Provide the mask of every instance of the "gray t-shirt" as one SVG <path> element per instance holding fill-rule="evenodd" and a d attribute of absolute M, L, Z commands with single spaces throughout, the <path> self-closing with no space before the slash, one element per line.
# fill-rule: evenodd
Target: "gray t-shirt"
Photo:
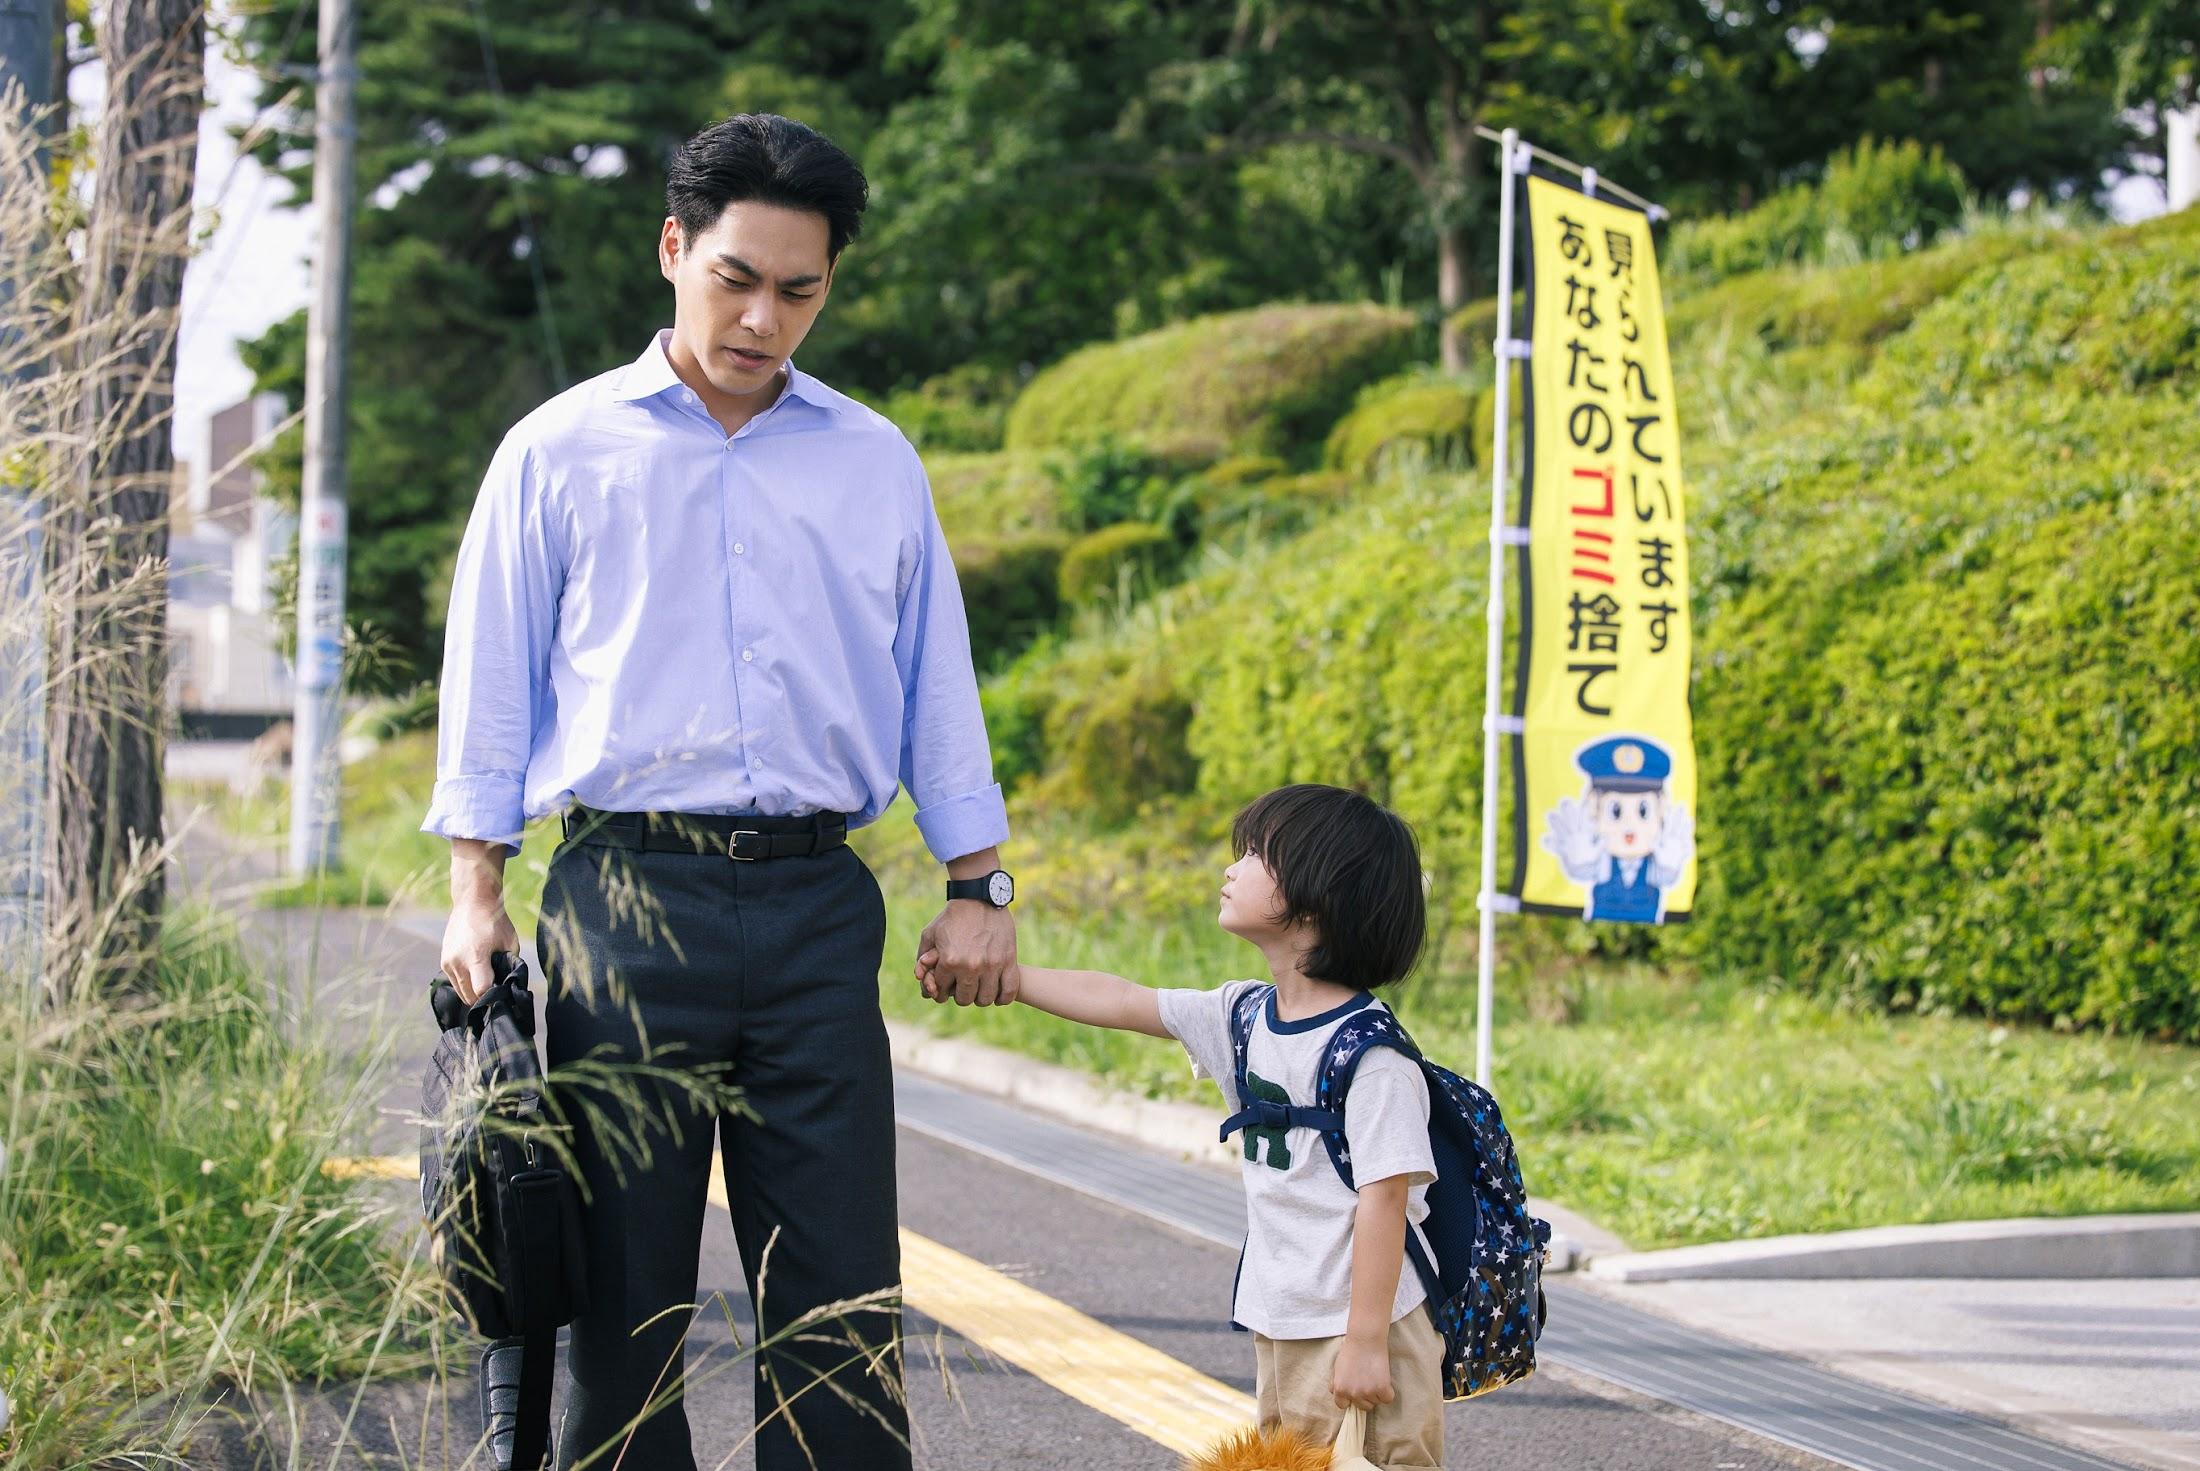
<path fill-rule="evenodd" d="M 1350 1305 L 1352 1232 L 1358 1196 L 1345 1186 L 1316 1130 L 1296 1127 L 1285 1131 L 1245 1130 L 1241 1171 L 1247 1197 L 1248 1239 L 1234 1305 L 1234 1321 L 1271 1339 L 1340 1337 L 1346 1330 Z M 1407 1219 L 1414 1231 L 1427 1214 L 1425 1195 L 1436 1173 L 1428 1136 L 1430 1104 L 1425 1077 L 1411 1060 L 1391 1048 L 1376 1048 L 1363 1055 L 1345 1099 L 1346 1135 L 1356 1179 L 1362 1185 L 1401 1175 L 1409 1177 Z M 1362 1006 L 1383 1004 L 1363 994 L 1350 1003 L 1298 1022 L 1280 1021 L 1272 997 L 1261 1009 L 1247 1045 L 1248 1086 L 1255 1096 L 1311 1108 L 1327 1043 L 1341 1020 Z M 1160 989 L 1160 1021 L 1184 1045 L 1197 1075 L 1214 1078 L 1233 1112 L 1243 1105 L 1235 1096 L 1230 1017 L 1237 998 L 1258 981 L 1233 981 L 1215 990 Z M 1423 1287 L 1408 1257 L 1401 1265 L 1390 1321 L 1403 1317 L 1424 1299 Z"/>

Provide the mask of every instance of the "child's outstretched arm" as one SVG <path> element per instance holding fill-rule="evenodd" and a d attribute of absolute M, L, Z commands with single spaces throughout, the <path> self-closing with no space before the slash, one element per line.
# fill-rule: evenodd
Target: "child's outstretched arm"
<path fill-rule="evenodd" d="M 1403 1259 L 1409 1177 L 1398 1175 L 1360 1185 L 1352 1235 L 1350 1300 L 1346 1333 L 1333 1370 L 1332 1391 L 1337 1406 L 1370 1409 L 1396 1398 L 1388 1358 L 1388 1333 Z"/>
<path fill-rule="evenodd" d="M 1173 1036 L 1162 1024 L 1156 991 L 1117 975 L 1094 971 L 1076 971 L 1019 965 L 1017 996 L 1022 1003 L 1084 1025 L 1139 1032 L 1165 1038 Z M 915 974 L 928 998 L 936 1000 L 934 973 L 937 952 L 927 951 L 918 957 Z"/>

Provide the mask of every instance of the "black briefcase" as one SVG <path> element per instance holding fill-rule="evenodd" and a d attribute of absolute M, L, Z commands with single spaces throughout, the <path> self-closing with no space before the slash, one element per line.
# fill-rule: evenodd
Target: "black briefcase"
<path fill-rule="evenodd" d="M 470 1328 L 491 1340 L 482 1353 L 481 1390 L 491 1465 L 502 1471 L 539 1471 L 547 1462 L 556 1330 L 586 1308 L 586 1286 L 578 1189 L 551 1146 L 545 1081 L 535 1048 L 535 1007 L 522 958 L 501 953 L 493 958 L 494 983 L 469 1007 L 445 977 L 434 978 L 431 1005 L 442 1034 L 423 1084 L 421 1189 L 434 1254 L 453 1301 Z"/>

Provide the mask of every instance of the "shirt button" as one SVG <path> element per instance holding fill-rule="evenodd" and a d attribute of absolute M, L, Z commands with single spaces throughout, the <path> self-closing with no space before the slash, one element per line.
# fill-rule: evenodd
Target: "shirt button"
<path fill-rule="evenodd" d="M 745 555 L 745 544 L 740 542 L 735 542 L 732 549 L 735 555 Z"/>
<path fill-rule="evenodd" d="M 691 390 L 688 390 L 683 392 L 683 398 L 685 402 L 691 405 L 695 405 L 699 403 L 699 398 L 697 394 Z"/>
<path fill-rule="evenodd" d="M 741 656 L 744 662 L 753 662 L 755 657 L 752 649 L 742 649 Z"/>
<path fill-rule="evenodd" d="M 759 757 L 753 757 L 750 762 L 751 769 L 760 769 L 764 763 L 763 758 Z"/>

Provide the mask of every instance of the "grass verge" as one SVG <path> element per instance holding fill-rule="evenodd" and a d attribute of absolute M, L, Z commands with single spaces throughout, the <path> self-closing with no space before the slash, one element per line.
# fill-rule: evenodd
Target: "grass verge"
<path fill-rule="evenodd" d="M 204 919 L 172 914 L 152 995 L 50 1007 L 13 985 L 0 1038 L 0 1375 L 13 1415 L 0 1437 L 0 1463 L 21 1471 L 112 1465 L 189 1464 L 211 1402 L 223 1394 L 280 1398 L 290 1385 L 409 1372 L 425 1365 L 438 1299 L 425 1265 L 396 1254 L 386 1229 L 397 1206 L 367 1185 L 327 1177 L 323 1163 L 362 1144 L 380 1095 L 375 1059 L 339 1049 L 248 969 L 231 932 Z"/>

